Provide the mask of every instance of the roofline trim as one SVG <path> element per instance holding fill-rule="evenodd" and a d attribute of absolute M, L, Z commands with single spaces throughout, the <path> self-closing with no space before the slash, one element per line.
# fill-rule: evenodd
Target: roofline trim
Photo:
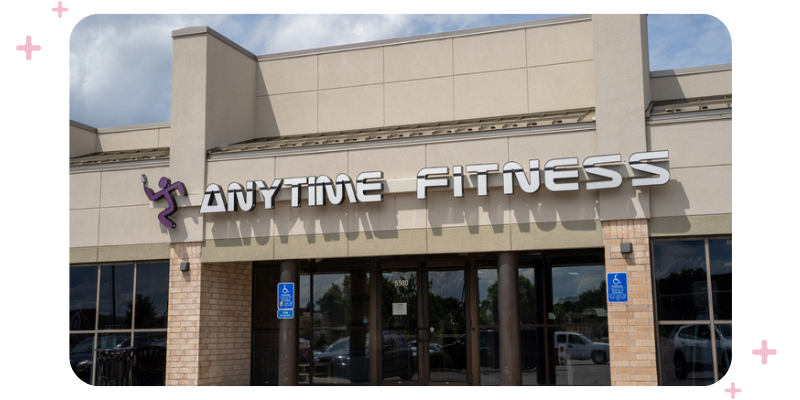
<path fill-rule="evenodd" d="M 98 133 L 98 132 L 97 128 L 78 122 L 70 119 L 70 126 L 72 126 L 94 133 Z"/>
<path fill-rule="evenodd" d="M 120 126 L 113 127 L 101 128 L 96 129 L 96 133 L 100 134 L 113 133 L 142 130 L 164 128 L 170 128 L 171 126 L 170 122 L 159 122 L 157 123 L 151 123 L 139 124 Z"/>
<path fill-rule="evenodd" d="M 309 49 L 278 53 L 257 56 L 257 61 L 263 61 L 274 60 L 329 53 L 341 51 L 365 49 L 384 46 L 405 44 L 425 41 L 436 40 L 498 32 L 517 29 L 552 25 L 591 20 L 591 15 L 586 14 L 577 15 L 529 21 L 452 31 L 430 34 L 365 42 Z"/>
<path fill-rule="evenodd" d="M 172 31 L 172 36 L 173 40 L 176 38 L 189 36 L 203 34 L 209 34 L 229 45 L 255 61 L 257 59 L 255 55 L 240 45 L 234 42 L 230 39 L 224 36 L 218 32 L 207 26 L 196 26 L 194 27 L 188 27 Z"/>
<path fill-rule="evenodd" d="M 675 69 L 652 71 L 650 73 L 650 78 L 686 75 L 727 71 L 732 71 L 732 63 L 727 63 L 725 64 L 720 64 L 704 66 Z"/>

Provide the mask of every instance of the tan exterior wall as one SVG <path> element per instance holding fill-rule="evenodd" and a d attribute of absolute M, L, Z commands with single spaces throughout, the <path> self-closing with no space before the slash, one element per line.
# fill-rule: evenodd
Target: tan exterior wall
<path fill-rule="evenodd" d="M 69 132 L 70 150 L 69 157 L 72 158 L 94 153 L 97 151 L 97 135 L 96 131 L 91 131 L 75 125 L 71 124 L 69 128 Z"/>
<path fill-rule="evenodd" d="M 255 137 L 280 136 L 400 125 L 580 108 L 594 106 L 593 56 L 591 20 L 431 40 L 278 59 L 266 59 L 258 62 L 256 97 L 257 119 Z"/>
<path fill-rule="evenodd" d="M 730 66 L 718 66 L 714 68 L 699 68 L 670 71 L 660 71 L 651 75 L 650 84 L 653 101 L 657 101 L 720 95 L 732 95 L 732 71 Z"/>
<path fill-rule="evenodd" d="M 660 124 L 651 123 L 646 131 L 650 150 L 668 149 L 670 153 L 670 181 L 667 185 L 651 188 L 651 217 L 658 217 L 727 214 L 732 213 L 732 119 L 708 120 L 708 121 Z"/>

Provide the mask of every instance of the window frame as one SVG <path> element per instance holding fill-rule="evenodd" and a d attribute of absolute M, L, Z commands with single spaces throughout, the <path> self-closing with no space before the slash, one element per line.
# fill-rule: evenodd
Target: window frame
<path fill-rule="evenodd" d="M 136 328 L 136 302 L 138 273 L 139 265 L 152 264 L 166 264 L 168 271 L 170 267 L 170 262 L 167 258 L 160 260 L 128 261 L 92 263 L 70 264 L 68 268 L 86 268 L 95 267 L 97 276 L 95 287 L 95 315 L 93 324 L 93 329 L 73 330 L 68 331 L 68 335 L 79 334 L 85 334 L 92 335 L 93 340 L 92 345 L 92 367 L 90 385 L 94 386 L 95 380 L 96 352 L 100 336 L 103 334 L 116 334 L 122 336 L 127 334 L 129 338 L 131 346 L 136 345 L 135 338 L 137 333 L 163 333 L 166 335 L 169 327 L 161 328 Z M 99 329 L 100 305 L 100 291 L 102 287 L 101 274 L 102 266 L 133 265 L 132 299 L 131 316 L 131 324 L 130 328 L 118 329 Z M 169 312 L 169 293 L 167 293 L 167 316 Z"/>
<path fill-rule="evenodd" d="M 714 305 L 710 250 L 710 240 L 732 240 L 732 234 L 725 235 L 692 236 L 678 237 L 650 238 L 651 279 L 653 298 L 654 329 L 656 348 L 656 359 L 659 385 L 663 385 L 662 370 L 662 358 L 660 342 L 660 328 L 667 326 L 691 325 L 708 327 L 709 331 L 715 333 L 710 335 L 711 342 L 712 364 L 714 381 L 709 386 L 720 381 L 719 368 L 719 355 L 717 351 L 717 341 L 716 334 L 718 325 L 728 325 L 732 327 L 733 319 L 715 319 L 715 313 L 716 309 Z M 704 247 L 706 283 L 706 291 L 708 299 L 708 319 L 702 320 L 661 320 L 658 314 L 659 293 L 657 289 L 655 249 L 657 243 L 666 242 L 693 241 L 702 240 Z"/>

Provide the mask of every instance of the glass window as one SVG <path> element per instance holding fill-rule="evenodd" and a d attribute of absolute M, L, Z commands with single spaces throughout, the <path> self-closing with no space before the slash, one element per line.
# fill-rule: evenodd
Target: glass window
<path fill-rule="evenodd" d="M 428 309 L 429 325 L 432 330 L 430 336 L 430 343 L 441 346 L 442 351 L 433 353 L 429 359 L 430 363 L 430 382 L 451 381 L 467 381 L 466 305 L 465 300 L 465 282 L 463 270 L 434 271 L 430 270 L 428 274 L 429 285 L 428 290 Z"/>
<path fill-rule="evenodd" d="M 169 279 L 168 262 L 151 263 L 70 267 L 70 359 L 74 373 L 85 382 L 91 384 L 95 378 L 93 374 L 94 349 L 134 348 L 134 362 L 132 368 L 132 385 L 165 385 L 166 344 L 166 325 Z M 136 301 L 134 305 L 134 292 Z"/>
<path fill-rule="evenodd" d="M 77 377 L 87 384 L 91 384 L 91 379 L 94 344 L 94 334 L 70 334 L 70 364 L 73 371 Z"/>
<path fill-rule="evenodd" d="M 608 333 L 608 327 L 581 327 L 567 330 L 566 328 L 550 328 L 549 331 L 554 344 L 552 356 L 554 360 L 551 370 L 556 385 L 610 385 L 609 345 L 607 339 Z"/>
<path fill-rule="evenodd" d="M 130 329 L 132 320 L 133 265 L 106 265 L 101 267 L 100 280 L 99 325 L 99 329 Z"/>
<path fill-rule="evenodd" d="M 732 311 L 731 307 L 732 291 L 732 238 L 714 238 L 710 239 L 665 240 L 653 242 L 653 272 L 656 284 L 656 296 L 658 315 L 658 329 L 659 375 L 661 384 L 677 386 L 710 385 L 717 381 L 727 372 L 731 362 Z M 709 313 L 709 309 L 713 309 L 713 314 Z"/>
<path fill-rule="evenodd" d="M 477 269 L 478 278 L 479 308 L 479 325 L 497 325 L 498 302 L 497 281 L 497 270 L 495 266 L 494 268 Z"/>
<path fill-rule="evenodd" d="M 95 323 L 97 295 L 97 266 L 70 267 L 70 330 L 93 330 Z"/>
<path fill-rule="evenodd" d="M 709 240 L 709 249 L 712 295 L 712 299 L 714 307 L 714 320 L 732 320 L 732 239 L 727 239 L 715 239 Z"/>
<path fill-rule="evenodd" d="M 136 317 L 134 323 L 134 328 L 140 329 L 167 328 L 167 310 L 169 278 L 169 267 L 168 263 L 153 263 L 151 264 L 140 264 L 137 266 L 136 293 Z"/>
<path fill-rule="evenodd" d="M 708 320 L 708 302 L 707 283 L 704 240 L 685 240 L 683 241 L 657 241 L 653 243 L 653 264 L 659 266 L 654 270 L 656 286 L 659 319 L 683 321 L 690 320 Z"/>
<path fill-rule="evenodd" d="M 522 378 L 523 385 L 610 385 L 610 375 L 605 274 L 602 251 L 589 250 L 555 256 L 521 257 L 519 273 L 520 308 L 520 343 Z"/>
<path fill-rule="evenodd" d="M 572 266 L 556 267 L 552 269 L 552 313 L 550 322 L 560 324 L 593 323 L 603 322 L 607 320 L 606 309 L 605 265 L 591 265 L 589 266 Z"/>
<path fill-rule="evenodd" d="M 301 274 L 299 302 L 302 317 L 300 322 L 301 336 L 308 337 L 312 355 L 310 365 L 301 369 L 301 381 L 305 382 L 306 377 L 311 384 L 348 384 L 369 382 L 369 313 L 370 301 L 368 264 L 346 260 L 323 260 L 303 269 L 308 273 L 306 281 Z"/>
<path fill-rule="evenodd" d="M 519 288 L 519 297 L 520 319 L 521 324 L 533 324 L 542 323 L 541 318 L 541 312 L 539 304 L 537 300 L 535 268 L 520 268 L 518 280 Z"/>

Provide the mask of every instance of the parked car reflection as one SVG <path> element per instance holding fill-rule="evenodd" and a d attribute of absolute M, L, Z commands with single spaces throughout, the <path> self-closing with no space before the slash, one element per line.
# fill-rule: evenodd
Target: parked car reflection
<path fill-rule="evenodd" d="M 367 332 L 365 349 L 354 349 L 350 347 L 351 340 L 350 336 L 339 339 L 318 355 L 314 356 L 314 378 L 333 377 L 344 378 L 354 382 L 365 382 L 369 380 L 369 361 L 370 355 L 369 346 L 370 340 Z M 403 380 L 410 380 L 414 373 L 414 359 L 411 348 L 403 335 L 395 331 L 383 331 L 383 378 L 398 376 Z"/>
<path fill-rule="evenodd" d="M 677 328 L 673 337 L 673 363 L 675 375 L 678 379 L 685 380 L 690 372 L 713 369 L 712 343 L 710 325 L 684 325 Z M 732 325 L 715 325 L 716 335 L 716 348 L 718 369 L 721 375 L 727 372 L 730 365 L 732 349 Z"/>
<path fill-rule="evenodd" d="M 428 343 L 429 350 L 429 354 L 433 355 L 434 353 L 438 353 L 442 351 L 442 347 L 440 344 L 432 343 Z M 417 359 L 418 355 L 418 348 L 417 341 L 415 340 L 408 343 L 412 351 L 412 354 L 415 360 Z"/>
<path fill-rule="evenodd" d="M 607 363 L 609 359 L 609 347 L 608 343 L 603 343 L 593 342 L 581 333 L 566 331 L 556 331 L 554 341 L 558 364 L 564 364 L 568 360 L 586 360 L 591 359 L 594 363 L 599 365 Z"/>

